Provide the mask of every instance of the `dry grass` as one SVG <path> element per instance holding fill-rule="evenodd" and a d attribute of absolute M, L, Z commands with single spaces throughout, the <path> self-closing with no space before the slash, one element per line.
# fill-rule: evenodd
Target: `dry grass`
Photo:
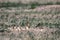
<path fill-rule="evenodd" d="M 60 40 L 60 29 L 59 31 L 60 25 L 60 5 L 48 5 L 46 6 L 41 6 L 37 7 L 34 9 L 26 9 L 19 7 L 12 7 L 4 8 L 0 8 L 0 28 L 3 29 L 7 29 L 14 26 L 21 28 L 20 31 L 16 29 L 13 29 L 13 31 L 9 33 L 4 32 L 6 33 L 0 33 L 0 40 Z M 30 25 L 30 28 L 28 29 L 24 28 L 27 26 L 27 21 Z M 39 22 L 41 25 L 40 26 L 36 28 L 36 26 Z M 41 27 L 43 27 L 43 29 L 38 29 Z"/>
<path fill-rule="evenodd" d="M 47 28 L 41 29 L 37 28 L 33 29 L 35 28 L 31 28 L 28 30 L 23 30 L 18 32 L 16 31 L 12 32 L 8 34 L 4 34 L 3 36 L 2 35 L 1 33 L 0 36 L 0 39 L 5 40 L 56 40 L 54 39 L 60 40 L 59 38 L 60 38 L 59 34 L 58 34 L 60 31 L 57 31 L 60 29 L 52 28 L 51 29 L 46 27 Z M 1 37 L 5 37 L 3 38 L 1 38 Z M 42 31 L 41 32 L 41 30 L 42 30 Z"/>
<path fill-rule="evenodd" d="M 45 3 L 50 2 L 54 2 L 54 3 L 58 1 L 59 3 L 60 1 L 60 0 L 9 0 L 9 2 L 20 2 L 21 1 L 23 3 L 27 3 L 34 2 Z M 8 2 L 8 0 L 0 0 L 0 2 Z"/>
<path fill-rule="evenodd" d="M 40 22 L 41 24 L 42 22 L 44 26 L 44 23 L 48 23 L 50 26 L 50 22 L 53 26 L 56 24 L 60 25 L 59 24 L 60 22 L 59 21 L 60 17 L 59 19 L 60 15 L 60 5 L 50 5 L 48 6 L 38 7 L 34 9 L 22 9 L 22 11 L 19 7 L 19 10 L 17 7 L 13 8 L 14 7 L 8 7 L 8 9 L 6 8 L 1 8 L 0 11 L 0 15 L 1 19 L 0 24 L 1 22 L 7 25 L 17 24 L 19 26 L 23 25 L 22 24 L 22 22 L 25 27 L 27 21 L 29 21 L 30 26 L 36 27 L 35 26 Z M 11 21 L 12 21 L 12 22 L 11 23 Z"/>

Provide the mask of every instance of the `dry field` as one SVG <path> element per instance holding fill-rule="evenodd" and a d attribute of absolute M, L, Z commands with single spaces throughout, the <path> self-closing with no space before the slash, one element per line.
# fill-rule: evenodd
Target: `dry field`
<path fill-rule="evenodd" d="M 22 7 L 2 7 L 2 8 L 0 8 L 0 40 L 60 40 L 60 5 L 44 5 L 44 6 L 39 6 L 33 9 L 23 8 Z M 41 1 L 40 3 L 42 2 L 44 3 L 43 0 L 42 1 L 40 0 Z M 54 2 L 56 1 L 53 0 Z M 45 0 L 46 2 L 48 2 Z M 28 26 L 29 28 L 27 28 Z M 59 1 L 59 0 L 56 0 Z M 48 0 L 50 2 L 49 0 Z M 11 0 L 10 0 L 11 1 Z M 34 0 L 33 1 L 34 1 Z M 51 0 L 52 1 L 52 0 Z M 39 24 L 40 23 L 40 24 Z M 39 25 L 38 24 L 39 24 Z M 38 26 L 37 25 L 38 25 Z M 37 26 L 37 27 L 36 26 Z"/>
<path fill-rule="evenodd" d="M 28 3 L 35 2 L 41 3 L 45 4 L 43 3 L 54 2 L 52 3 L 60 2 L 60 0 L 0 0 L 0 2 L 16 2 L 14 3 L 21 2 L 26 4 Z"/>

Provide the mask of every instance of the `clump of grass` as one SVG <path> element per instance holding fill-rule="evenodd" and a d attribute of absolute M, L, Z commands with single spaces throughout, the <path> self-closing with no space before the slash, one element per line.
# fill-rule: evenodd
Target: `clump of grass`
<path fill-rule="evenodd" d="M 37 7 L 35 6 L 40 6 L 40 4 L 36 2 L 32 2 L 34 3 L 30 3 L 31 7 L 31 9 L 33 9 Z"/>
<path fill-rule="evenodd" d="M 34 35 L 34 33 L 33 32 L 29 32 L 28 30 L 29 38 L 30 36 L 31 40 L 35 40 Z"/>
<path fill-rule="evenodd" d="M 10 2 L 4 2 L 6 3 L 2 2 L 4 3 L 0 3 L 0 7 L 17 7 L 22 6 L 22 7 L 26 5 L 24 3 L 23 5 L 20 1 L 20 3 L 16 3 L 12 2 L 14 3 Z"/>
<path fill-rule="evenodd" d="M 58 4 L 59 6 L 60 2 L 56 2 L 57 6 Z"/>
<path fill-rule="evenodd" d="M 25 4 L 21 2 L 15 3 L 16 2 L 11 3 L 13 2 L 2 2 L 4 3 L 0 3 L 0 7 L 27 7 L 27 9 L 30 5 L 30 9 L 33 9 L 37 7 L 38 6 L 49 5 L 51 5 L 58 4 L 59 6 L 60 2 L 55 2 L 57 3 L 51 2 L 44 3 L 32 2 L 28 4 Z"/>

